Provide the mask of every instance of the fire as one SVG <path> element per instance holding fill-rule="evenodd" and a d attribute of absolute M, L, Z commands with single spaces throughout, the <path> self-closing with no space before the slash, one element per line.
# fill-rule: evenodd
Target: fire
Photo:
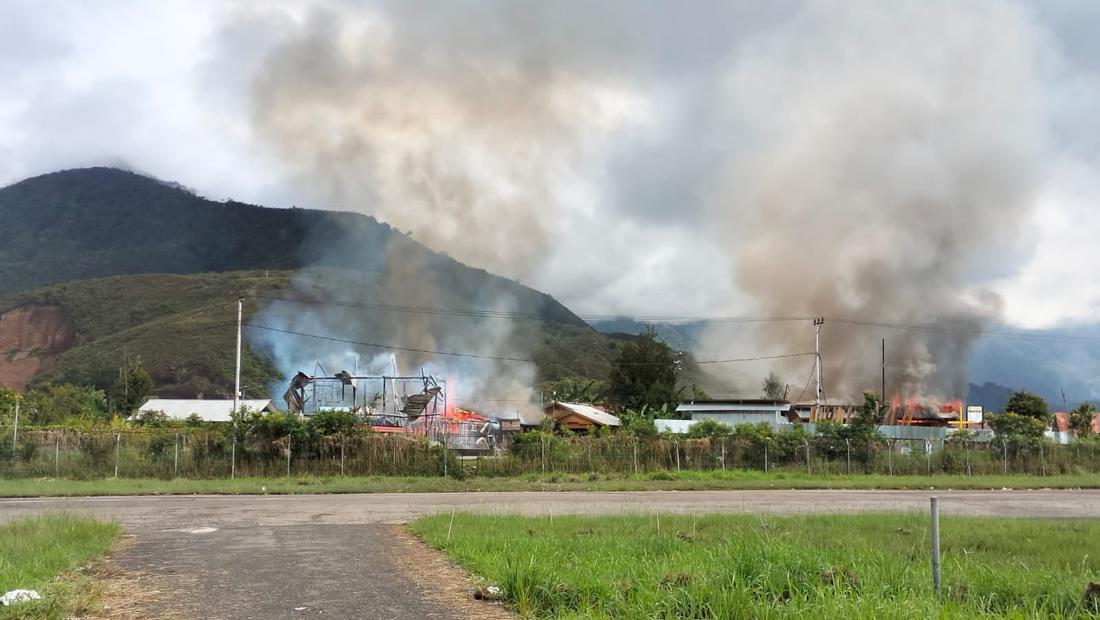
<path fill-rule="evenodd" d="M 929 425 L 936 426 L 943 425 L 954 419 L 958 420 L 962 418 L 963 404 L 962 399 L 955 399 L 943 400 L 935 396 L 915 395 L 909 395 L 903 400 L 900 394 L 895 394 L 891 398 L 886 421 L 890 424 L 909 425 Z"/>

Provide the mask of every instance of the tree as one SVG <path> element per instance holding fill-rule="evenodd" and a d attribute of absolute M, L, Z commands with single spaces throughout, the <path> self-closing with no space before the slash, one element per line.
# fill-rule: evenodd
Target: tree
<path fill-rule="evenodd" d="M 1089 402 L 1085 402 L 1080 405 L 1069 414 L 1069 424 L 1072 431 L 1079 437 L 1083 437 L 1091 434 L 1092 430 L 1092 422 L 1097 410 L 1096 406 Z"/>
<path fill-rule="evenodd" d="M 712 419 L 704 419 L 693 424 L 686 435 L 690 438 L 702 438 L 730 436 L 734 434 L 734 428 L 727 424 L 722 423 Z"/>
<path fill-rule="evenodd" d="M 863 395 L 864 401 L 860 408 L 857 410 L 849 426 L 860 431 L 867 432 L 876 432 L 877 426 L 882 423 L 885 413 L 885 409 L 879 395 L 872 391 L 864 391 Z"/>
<path fill-rule="evenodd" d="M 765 398 L 772 400 L 782 400 L 786 398 L 787 394 L 787 389 L 781 378 L 774 372 L 770 372 L 763 382 L 762 388 Z"/>
<path fill-rule="evenodd" d="M 309 427 L 311 432 L 318 436 L 348 435 L 352 434 L 358 421 L 357 417 L 349 411 L 337 411 L 322 411 L 315 414 L 309 419 Z"/>
<path fill-rule="evenodd" d="M 153 383 L 152 378 L 139 359 L 125 361 L 124 366 L 120 368 L 119 376 L 109 390 L 108 395 L 114 411 L 124 416 L 128 416 L 134 413 L 146 400 L 153 390 Z"/>
<path fill-rule="evenodd" d="M 47 384 L 36 388 L 25 396 L 23 408 L 25 419 L 28 424 L 44 425 L 61 423 L 71 419 L 89 420 L 106 419 L 108 415 L 105 396 L 102 391 L 72 384 Z"/>
<path fill-rule="evenodd" d="M 999 436 L 1008 440 L 1039 439 L 1047 429 L 1047 425 L 1043 420 L 1033 417 L 1011 412 L 1007 412 L 990 416 L 989 421 L 990 428 Z"/>
<path fill-rule="evenodd" d="M 1035 394 L 1025 391 L 1017 391 L 1011 395 L 1005 407 L 1005 412 L 1041 420 L 1045 422 L 1049 416 L 1047 403 L 1043 398 Z"/>
<path fill-rule="evenodd" d="M 543 384 L 543 391 L 544 397 L 556 401 L 601 405 L 605 403 L 606 383 L 597 379 L 587 379 L 575 377 L 567 377 L 560 380 Z"/>
<path fill-rule="evenodd" d="M 679 402 L 680 392 L 676 386 L 677 360 L 675 353 L 664 343 L 658 340 L 652 326 L 647 326 L 637 339 L 626 344 L 613 364 L 609 379 L 608 392 L 609 399 L 620 409 L 640 409 L 644 406 L 657 409 L 664 405 L 674 409 Z"/>

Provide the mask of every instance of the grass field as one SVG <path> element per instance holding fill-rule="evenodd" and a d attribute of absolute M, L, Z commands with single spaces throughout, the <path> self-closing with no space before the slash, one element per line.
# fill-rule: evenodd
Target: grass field
<path fill-rule="evenodd" d="M 878 515 L 794 517 L 713 516 L 525 517 L 442 514 L 424 518 L 411 525 L 413 531 L 491 584 L 502 588 L 508 604 L 524 616 L 560 618 L 852 618 L 1091 617 L 1081 601 L 1087 583 L 1100 577 L 1100 522 L 943 518 L 941 522 L 944 592 L 938 600 L 931 585 L 928 517 L 923 515 Z"/>
<path fill-rule="evenodd" d="M 93 576 L 74 573 L 106 552 L 120 532 L 118 525 L 70 515 L 50 515 L 19 520 L 0 526 L 0 594 L 16 588 L 37 590 L 43 596 L 43 600 L 0 608 L 0 618 L 62 618 L 82 614 L 94 601 L 95 582 Z"/>
<path fill-rule="evenodd" d="M 172 480 L 112 478 L 92 480 L 38 479 L 0 479 L 0 497 L 187 494 L 265 494 L 413 492 L 526 491 L 601 491 L 815 489 L 969 489 L 1100 488 L 1100 476 L 1090 474 L 1051 476 L 1010 475 L 1006 476 L 885 476 L 879 475 L 821 476 L 787 473 L 765 473 L 750 471 L 682 471 L 636 475 L 598 474 L 575 475 L 555 474 L 457 480 L 453 478 L 380 476 L 368 477 L 287 477 L 220 479 L 176 479 Z"/>

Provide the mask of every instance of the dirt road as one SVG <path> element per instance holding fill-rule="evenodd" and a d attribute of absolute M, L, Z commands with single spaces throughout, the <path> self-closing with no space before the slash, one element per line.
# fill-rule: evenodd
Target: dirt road
<path fill-rule="evenodd" d="M 74 512 L 120 521 L 133 538 L 112 561 L 121 572 L 141 577 L 135 583 L 164 590 L 168 595 L 151 600 L 143 615 L 201 618 L 295 618 L 321 614 L 331 618 L 469 618 L 470 610 L 458 610 L 444 597 L 436 596 L 431 582 L 410 574 L 408 554 L 416 552 L 394 526 L 419 516 L 451 510 L 531 514 L 612 514 L 630 512 L 740 512 L 780 514 L 926 511 L 930 495 L 939 495 L 944 515 L 1074 518 L 1100 518 L 1100 490 L 938 491 L 745 491 L 582 493 L 553 492 L 267 496 L 180 496 L 23 499 L 0 500 L 0 521 L 45 512 Z"/>

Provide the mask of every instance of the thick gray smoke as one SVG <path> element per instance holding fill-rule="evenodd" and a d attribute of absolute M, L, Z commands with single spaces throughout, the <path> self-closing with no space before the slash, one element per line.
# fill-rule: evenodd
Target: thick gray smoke
<path fill-rule="evenodd" d="M 846 397 L 878 385 L 878 338 L 887 336 L 889 392 L 961 396 L 971 337 L 965 332 L 998 315 L 1000 302 L 980 285 L 1012 270 L 1020 219 L 1029 213 L 1044 145 L 1039 77 L 1045 44 L 1017 4 L 940 2 L 860 3 L 717 3 L 678 13 L 627 2 L 525 4 L 489 1 L 445 3 L 428 10 L 407 3 L 323 4 L 288 22 L 258 71 L 252 95 L 253 127 L 318 206 L 370 213 L 430 246 L 475 266 L 537 284 L 547 272 L 575 298 L 577 288 L 604 301 L 622 296 L 616 278 L 590 275 L 633 262 L 634 270 L 671 274 L 648 282 L 678 293 L 652 296 L 689 305 L 718 289 L 744 293 L 760 314 L 826 316 L 823 344 L 827 394 Z M 387 328 L 398 342 L 434 348 L 517 351 L 515 325 L 506 321 L 447 331 L 407 315 Z M 389 248 L 382 256 L 346 256 L 343 263 L 381 273 L 373 298 L 411 305 L 438 305 L 448 283 L 430 281 Z M 781 322 L 731 337 L 715 332 L 706 342 L 723 357 L 812 349 L 812 329 Z M 950 330 L 873 330 L 838 319 L 938 326 Z M 724 282 L 715 287 L 702 275 L 693 290 L 680 276 L 690 264 Z M 494 369 L 479 377 L 530 385 L 532 372 L 515 376 Z M 725 251 L 736 277 L 730 283 L 709 257 Z M 489 296 L 477 300 L 489 308 L 513 308 L 513 301 Z M 599 260 L 603 252 L 620 254 L 615 263 Z M 713 312 L 688 306 L 680 314 Z"/>
<path fill-rule="evenodd" d="M 1037 38 L 1022 12 L 1011 6 L 988 3 L 837 3 L 812 4 L 791 22 L 758 40 L 739 57 L 725 84 L 727 125 L 732 154 L 715 204 L 732 241 L 738 286 L 759 303 L 759 311 L 774 316 L 826 316 L 822 342 L 827 395 L 849 397 L 879 386 L 879 337 L 887 337 L 888 393 L 965 397 L 965 363 L 974 330 L 1000 312 L 1000 300 L 974 286 L 992 275 L 990 265 L 1005 264 L 1034 198 L 1041 154 Z M 813 350 L 813 331 L 807 323 L 775 323 L 764 332 L 760 348 L 785 352 Z M 870 330 L 829 318 L 935 326 L 952 330 Z M 804 369 L 786 375 L 801 385 Z"/>

